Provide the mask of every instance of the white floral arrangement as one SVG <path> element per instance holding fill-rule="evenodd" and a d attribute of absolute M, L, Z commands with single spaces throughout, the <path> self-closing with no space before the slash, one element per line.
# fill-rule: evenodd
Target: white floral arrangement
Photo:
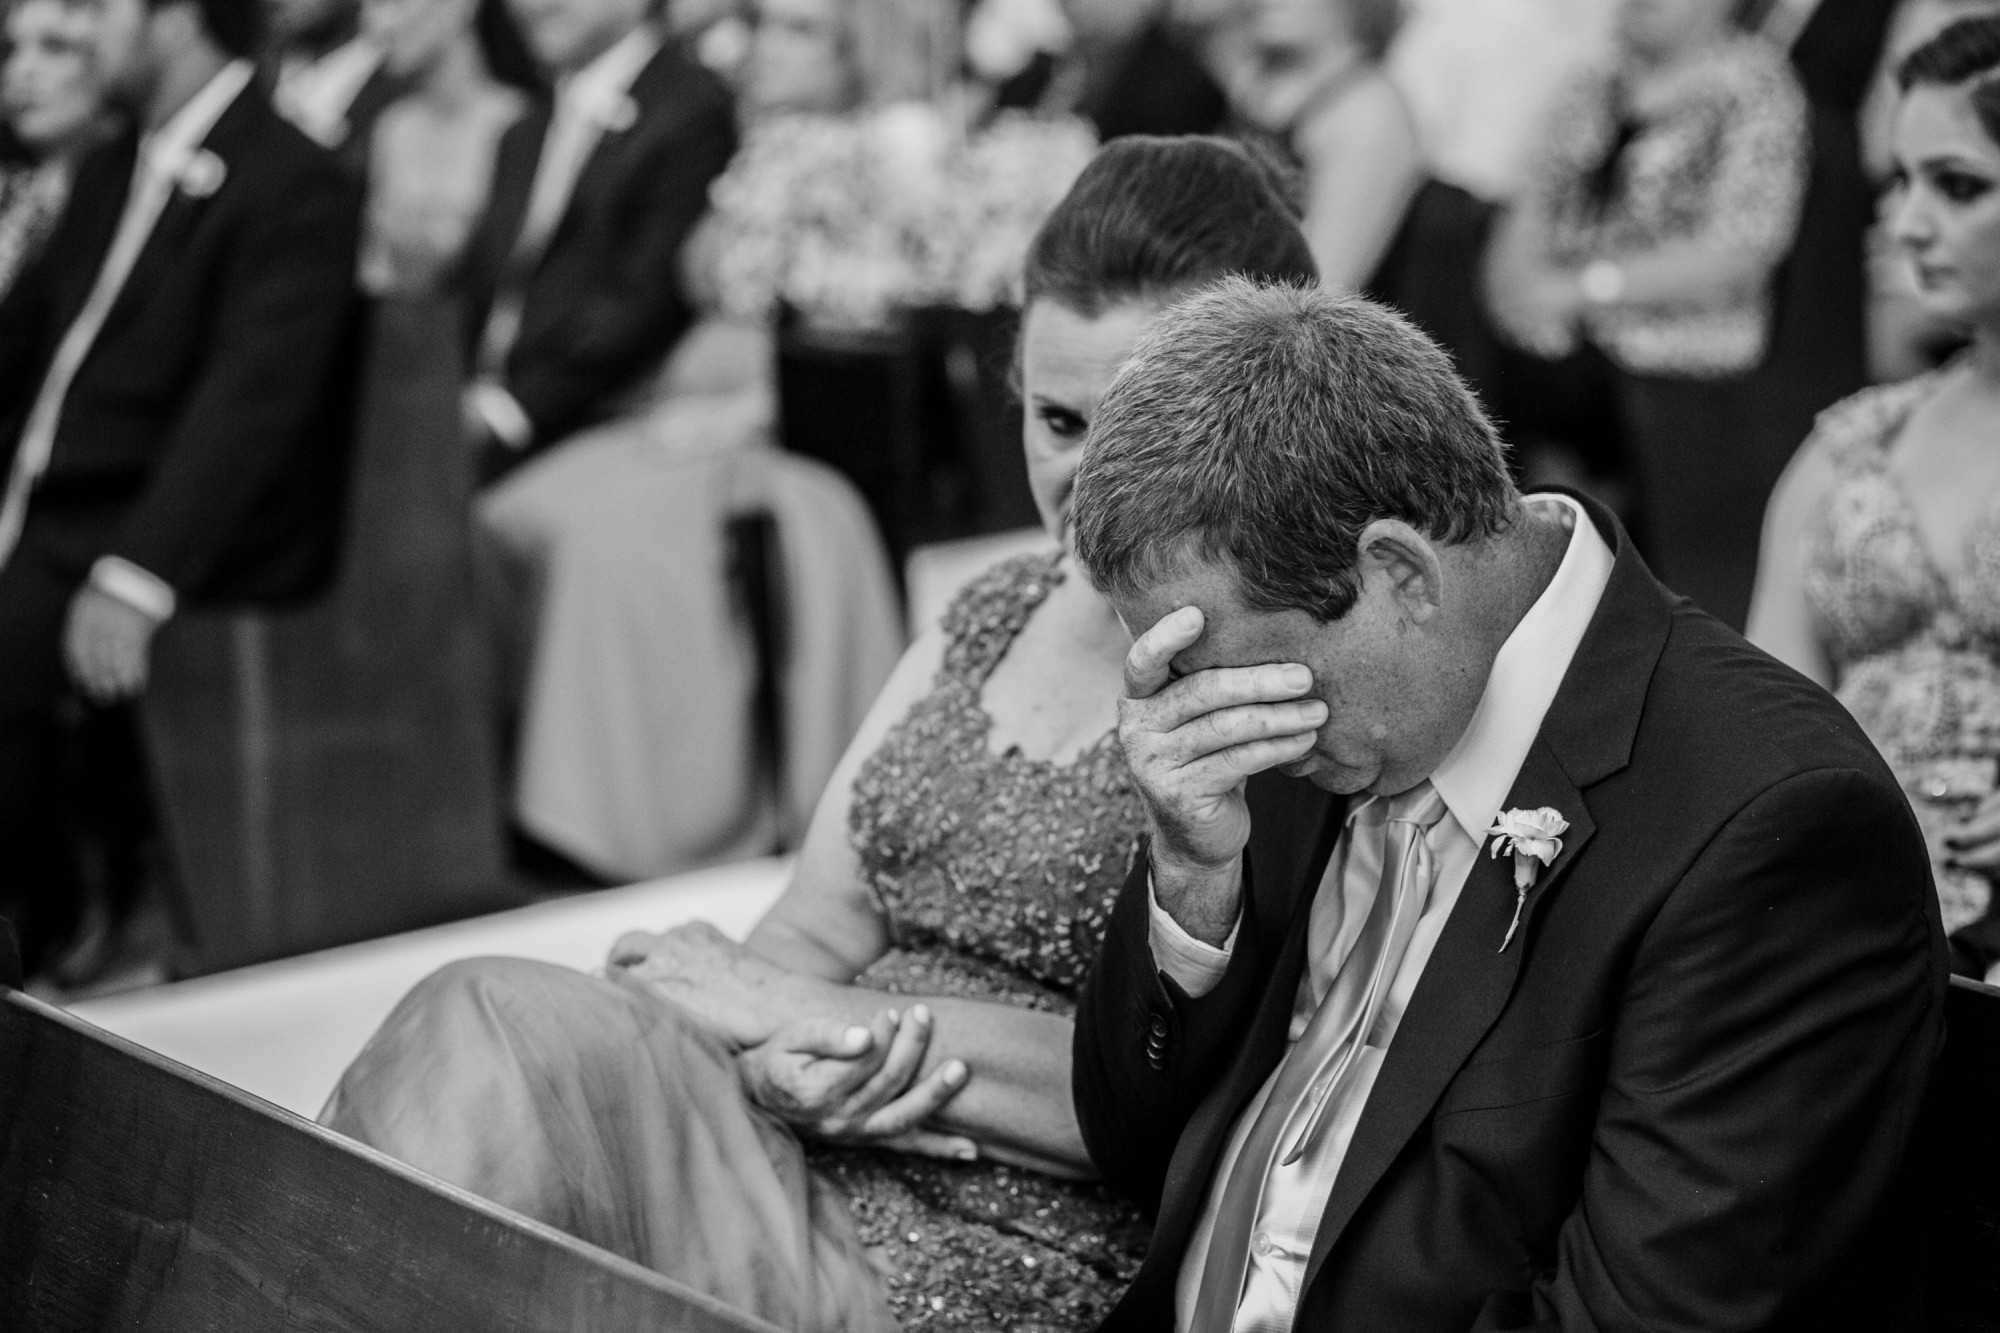
<path fill-rule="evenodd" d="M 757 126 L 711 193 L 717 223 L 716 285 L 725 312 L 742 318 L 769 318 L 783 304 L 817 326 L 841 329 L 882 329 L 902 310 L 942 305 L 980 312 L 1018 301 L 1022 267 L 1031 239 L 1096 150 L 1094 135 L 1086 122 L 1009 114 L 967 137 L 956 134 L 943 112 L 925 103 L 902 103 L 851 116 L 789 116 Z"/>

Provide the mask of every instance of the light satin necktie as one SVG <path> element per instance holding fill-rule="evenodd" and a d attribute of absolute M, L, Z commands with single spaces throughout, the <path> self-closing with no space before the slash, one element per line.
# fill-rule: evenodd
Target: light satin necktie
<path fill-rule="evenodd" d="M 186 156 L 157 153 L 142 146 L 128 203 L 98 276 L 85 302 L 58 345 L 16 447 L 4 497 L 0 497 L 0 567 L 4 567 L 21 539 L 31 494 L 50 462 L 67 393 L 173 192 L 176 181 L 187 165 Z"/>
<path fill-rule="evenodd" d="M 1192 1333 L 1230 1333 L 1238 1311 L 1267 1180 L 1275 1166 L 1294 1164 L 1324 1126 L 1329 1106 L 1336 1104 L 1377 1017 L 1427 901 L 1435 876 L 1435 861 L 1425 835 L 1446 811 L 1442 798 L 1428 781 L 1390 800 L 1382 821 L 1358 820 L 1349 837 L 1374 837 L 1381 847 L 1381 871 L 1362 930 L 1303 1034 L 1291 1047 L 1224 1184 L 1202 1276 Z M 1321 889 L 1344 892 L 1344 883 Z"/>

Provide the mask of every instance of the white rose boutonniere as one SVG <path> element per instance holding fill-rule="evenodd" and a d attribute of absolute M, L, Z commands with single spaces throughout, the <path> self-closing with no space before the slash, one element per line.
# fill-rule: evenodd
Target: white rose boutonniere
<path fill-rule="evenodd" d="M 183 193 L 194 199 L 205 199 L 215 194 L 223 185 L 227 177 L 227 167 L 221 158 L 212 151 L 204 149 L 194 154 L 180 173 L 178 185 Z"/>
<path fill-rule="evenodd" d="M 1569 827 L 1568 821 L 1554 808 L 1542 807 L 1531 811 L 1517 808 L 1504 812 L 1487 832 L 1493 839 L 1490 851 L 1495 859 L 1504 851 L 1511 851 L 1514 859 L 1514 875 L 1517 898 L 1514 914 L 1499 951 L 1504 952 L 1517 930 L 1529 888 L 1533 885 L 1541 867 L 1549 865 L 1560 854 L 1563 844 L 1561 836 Z"/>

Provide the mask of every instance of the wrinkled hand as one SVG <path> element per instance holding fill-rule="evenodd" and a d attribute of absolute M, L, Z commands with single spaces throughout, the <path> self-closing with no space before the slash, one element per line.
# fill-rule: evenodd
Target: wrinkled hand
<path fill-rule="evenodd" d="M 783 1024 L 811 1011 L 808 984 L 777 965 L 752 954 L 708 922 L 692 922 L 661 933 L 629 932 L 615 943 L 607 960 L 607 970 L 619 970 L 691 1012 L 697 1019 L 740 1050 L 766 1042 Z"/>
<path fill-rule="evenodd" d="M 918 1003 L 906 1011 L 883 1010 L 868 1027 L 829 1017 L 804 1018 L 784 1024 L 767 1040 L 741 1053 L 739 1061 L 751 1099 L 803 1133 L 829 1141 L 871 1145 L 960 1160 L 973 1160 L 979 1154 L 973 1140 L 924 1128 L 927 1121 L 966 1085 L 968 1071 L 962 1062 L 951 1059 L 919 1079 L 932 1030 L 930 1010 Z"/>
<path fill-rule="evenodd" d="M 1236 918 L 1241 856 L 1251 828 L 1243 787 L 1249 775 L 1303 758 L 1312 748 L 1317 728 L 1327 720 L 1326 704 L 1304 697 L 1314 684 L 1309 669 L 1296 663 L 1208 669 L 1173 680 L 1169 667 L 1173 657 L 1199 640 L 1205 623 L 1199 608 L 1184 607 L 1166 616 L 1137 638 L 1127 657 L 1118 731 L 1126 760 L 1150 816 L 1154 889 L 1162 907 L 1196 938 L 1219 944 Z"/>
<path fill-rule="evenodd" d="M 103 706 L 135 698 L 145 690 L 149 674 L 150 646 L 158 625 L 154 619 L 125 602 L 86 584 L 72 598 L 63 639 L 64 659 L 73 682 L 90 700 Z"/>

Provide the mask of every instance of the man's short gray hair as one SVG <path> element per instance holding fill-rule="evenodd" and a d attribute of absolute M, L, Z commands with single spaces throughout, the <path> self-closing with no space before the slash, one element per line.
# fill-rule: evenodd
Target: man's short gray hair
<path fill-rule="evenodd" d="M 1496 431 L 1444 352 L 1405 318 L 1366 299 L 1232 276 L 1173 305 L 1143 337 L 1099 404 L 1076 477 L 1072 515 L 1076 555 L 1100 591 L 1133 597 L 1185 568 L 1189 556 L 1234 567 L 1244 604 L 1262 610 L 1304 609 L 1324 622 L 1345 616 L 1358 595 L 1357 543 L 1368 522 L 1398 518 L 1442 543 L 1456 543 L 1497 534 L 1511 523 L 1519 502 Z"/>

